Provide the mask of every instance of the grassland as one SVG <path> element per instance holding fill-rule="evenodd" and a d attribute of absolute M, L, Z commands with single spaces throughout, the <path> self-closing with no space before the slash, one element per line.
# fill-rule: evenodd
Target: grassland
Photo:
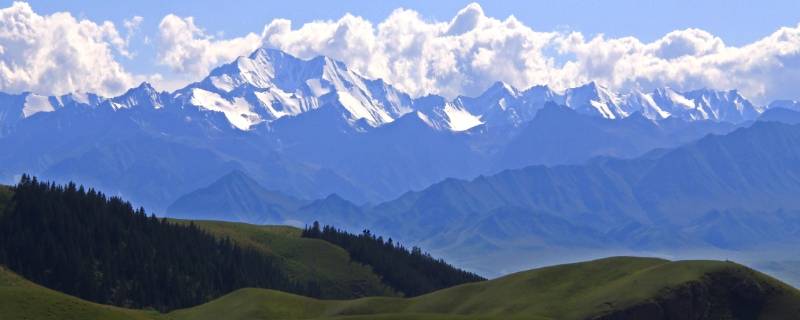
<path fill-rule="evenodd" d="M 688 284 L 715 281 L 713 275 L 722 275 L 739 282 L 752 283 L 764 291 L 764 306 L 757 319 L 797 319 L 800 315 L 800 292 L 760 273 L 731 262 L 707 261 L 670 261 L 646 258 L 619 257 L 531 270 L 480 283 L 466 284 L 410 299 L 387 297 L 376 297 L 351 300 L 318 300 L 264 289 L 242 289 L 200 306 L 164 314 L 103 306 L 87 302 L 39 287 L 4 270 L 0 272 L 0 314 L 11 319 L 197 319 L 485 319 L 585 319 L 655 300 Z"/>
<path fill-rule="evenodd" d="M 86 301 L 39 286 L 28 281 L 5 269 L 0 266 L 0 318 L 4 319 L 61 320 L 83 320 L 88 319 L 137 320 L 160 319 L 162 315 L 154 311 L 132 310 L 98 304 Z"/>

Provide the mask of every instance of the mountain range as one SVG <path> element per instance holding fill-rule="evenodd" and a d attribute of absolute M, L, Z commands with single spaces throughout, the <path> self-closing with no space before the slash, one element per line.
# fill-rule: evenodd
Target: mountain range
<path fill-rule="evenodd" d="M 43 96 L 31 93 L 0 94 L 0 149 L 13 151 L 0 155 L 0 180 L 11 183 L 23 172 L 58 181 L 78 180 L 161 212 L 183 195 L 205 187 L 233 171 L 241 171 L 265 188 L 308 201 L 334 194 L 358 204 L 382 202 L 448 178 L 467 178 L 530 165 L 578 164 L 597 156 L 635 157 L 655 148 L 674 147 L 712 133 L 726 133 L 753 120 L 770 107 L 797 108 L 797 102 L 778 101 L 766 106 L 754 105 L 735 91 L 699 90 L 681 93 L 665 87 L 646 93 L 636 91 L 617 93 L 595 83 L 560 91 L 538 85 L 522 91 L 499 81 L 478 96 L 449 99 L 435 95 L 413 97 L 378 79 L 367 79 L 340 62 L 322 56 L 305 61 L 274 49 L 261 49 L 215 69 L 205 79 L 173 92 L 160 92 L 145 82 L 117 97 L 107 98 L 90 93 L 75 93 L 59 96 Z"/>

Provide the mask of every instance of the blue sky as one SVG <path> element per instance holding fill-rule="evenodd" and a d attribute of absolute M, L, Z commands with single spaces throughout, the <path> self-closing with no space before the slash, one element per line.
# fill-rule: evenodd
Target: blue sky
<path fill-rule="evenodd" d="M 290 19 L 294 30 L 308 22 L 319 20 L 337 21 L 348 13 L 376 24 L 386 20 L 397 7 L 411 9 L 427 22 L 449 22 L 472 1 L 194 1 L 189 2 L 175 1 L 57 1 L 33 0 L 28 3 L 36 15 L 46 16 L 65 11 L 78 20 L 86 20 L 99 24 L 105 21 L 113 22 L 121 37 L 127 40 L 125 50 L 133 54 L 124 58 L 115 50 L 114 59 L 131 79 L 159 82 L 168 89 L 196 79 L 213 64 L 189 73 L 184 62 L 164 63 L 164 44 L 158 40 L 162 21 L 168 14 L 182 18 L 193 17 L 193 25 L 203 32 L 194 36 L 215 41 L 241 38 L 252 33 L 259 35 L 274 18 Z M 580 33 L 587 43 L 598 34 L 605 34 L 604 40 L 632 36 L 645 45 L 657 41 L 672 31 L 693 28 L 702 30 L 722 41 L 729 47 L 743 47 L 767 37 L 783 27 L 796 28 L 800 22 L 800 1 L 744 1 L 736 0 L 684 1 L 642 1 L 626 0 L 604 1 L 493 1 L 479 3 L 485 17 L 503 21 L 511 14 L 534 32 Z M 586 70 L 577 74 L 580 81 L 600 79 L 612 87 L 649 86 L 668 84 L 678 87 L 705 86 L 715 83 L 714 79 L 693 78 L 686 82 L 674 83 L 651 76 L 604 80 L 598 70 Z M 425 90 L 453 94 L 459 91 L 473 91 L 487 84 L 473 79 L 456 79 L 470 84 L 465 87 L 436 86 L 408 89 L 414 91 Z M 525 77 L 510 77 L 502 80 L 521 86 L 561 81 L 565 85 L 573 84 L 554 75 L 544 78 L 529 75 Z M 747 90 L 766 99 L 785 94 L 785 90 L 760 89 L 756 84 Z M 143 18 L 134 33 L 127 38 L 124 23 L 136 15 Z M 563 59 L 573 59 L 577 52 L 571 49 L 554 58 L 558 68 Z M 366 75 L 385 77 L 391 71 L 370 71 L 363 66 Z M 315 54 L 328 54 L 340 59 L 332 49 L 320 48 Z M 225 62 L 226 55 L 210 58 L 210 64 Z M 312 53 L 306 48 L 292 53 L 300 55 Z M 24 89 L 25 85 L 7 85 L 7 89 Z M 349 64 L 363 65 L 368 62 L 343 60 Z M 552 46 L 546 45 L 543 52 L 554 52 Z M 458 67 L 459 72 L 472 72 L 466 67 Z M 504 77 L 502 73 L 492 72 L 489 76 Z M 10 7 L 13 2 L 3 1 L 3 7 Z M 95 89 L 100 85 L 88 85 L 86 89 Z M 756 73 L 765 73 L 763 66 Z M 794 55 L 789 54 L 789 60 L 794 61 Z M 284 49 L 283 44 L 272 44 Z M 779 81 L 787 81 L 783 75 Z"/>

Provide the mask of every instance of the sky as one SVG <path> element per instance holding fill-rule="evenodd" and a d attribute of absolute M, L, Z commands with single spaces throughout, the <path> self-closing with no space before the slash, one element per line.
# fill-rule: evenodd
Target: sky
<path fill-rule="evenodd" d="M 203 78 L 212 69 L 263 46 L 280 49 L 304 59 L 327 54 L 369 78 L 381 78 L 415 96 L 434 93 L 451 97 L 460 94 L 475 95 L 499 79 L 520 88 L 543 84 L 562 89 L 593 81 L 616 90 L 643 89 L 667 85 L 683 91 L 704 87 L 723 90 L 736 89 L 761 104 L 776 99 L 800 99 L 800 26 L 800 1 L 682 1 L 608 0 L 526 1 L 283 1 L 32 1 L 27 3 L 0 1 L 0 90 L 8 92 L 32 91 L 43 94 L 61 94 L 74 91 L 88 91 L 116 95 L 144 80 L 163 90 L 173 90 Z"/>

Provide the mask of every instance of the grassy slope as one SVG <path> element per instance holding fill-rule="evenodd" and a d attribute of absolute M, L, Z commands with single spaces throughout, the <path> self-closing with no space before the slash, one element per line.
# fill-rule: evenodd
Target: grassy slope
<path fill-rule="evenodd" d="M 0 318 L 7 319 L 51 319 L 55 320 L 104 319 L 114 320 L 119 319 L 131 320 L 142 319 L 156 319 L 161 317 L 157 312 L 134 310 L 102 305 L 86 301 L 55 291 L 34 284 L 1 267 L 0 268 Z"/>
<path fill-rule="evenodd" d="M 701 280 L 705 274 L 722 272 L 757 281 L 776 290 L 769 300 L 761 319 L 796 319 L 800 312 L 800 292 L 764 275 L 730 262 L 702 261 L 669 261 L 644 258 L 610 258 L 588 262 L 544 268 L 519 273 L 486 282 L 462 285 L 411 299 L 395 298 L 366 298 L 345 301 L 317 300 L 270 290 L 254 289 L 242 289 L 203 305 L 162 315 L 99 305 L 87 302 L 37 286 L 4 270 L 0 270 L 0 315 L 31 319 L 168 319 L 172 320 L 193 319 L 469 319 L 580 319 L 599 314 L 613 308 L 623 308 L 656 297 L 665 288 L 674 288 L 687 282 Z"/>
<path fill-rule="evenodd" d="M 268 254 L 277 256 L 290 276 L 297 280 L 305 282 L 313 279 L 319 282 L 323 291 L 323 296 L 334 296 L 338 293 L 349 292 L 357 296 L 397 296 L 394 291 L 382 283 L 380 279 L 369 267 L 350 261 L 349 254 L 342 248 L 321 240 L 301 238 L 301 229 L 285 226 L 263 226 L 239 223 L 212 221 L 195 221 L 196 225 L 219 236 L 226 236 L 240 244 L 252 246 Z"/>
<path fill-rule="evenodd" d="M 780 294 L 770 299 L 763 318 L 770 319 L 794 318 L 800 315 L 800 292 L 764 275 L 733 263 L 710 261 L 685 261 L 673 262 L 657 259 L 635 258 L 609 258 L 590 262 L 543 268 L 511 275 L 487 282 L 464 285 L 439 291 L 412 299 L 388 298 L 368 298 L 345 301 L 321 301 L 267 290 L 245 289 L 204 305 L 172 313 L 177 319 L 215 319 L 225 315 L 246 319 L 354 319 L 358 318 L 405 319 L 441 319 L 444 313 L 456 319 L 581 319 L 616 309 L 626 308 L 659 295 L 664 288 L 673 288 L 691 281 L 699 281 L 705 274 L 717 272 L 733 273 L 740 277 L 753 279 L 778 289 Z"/>

